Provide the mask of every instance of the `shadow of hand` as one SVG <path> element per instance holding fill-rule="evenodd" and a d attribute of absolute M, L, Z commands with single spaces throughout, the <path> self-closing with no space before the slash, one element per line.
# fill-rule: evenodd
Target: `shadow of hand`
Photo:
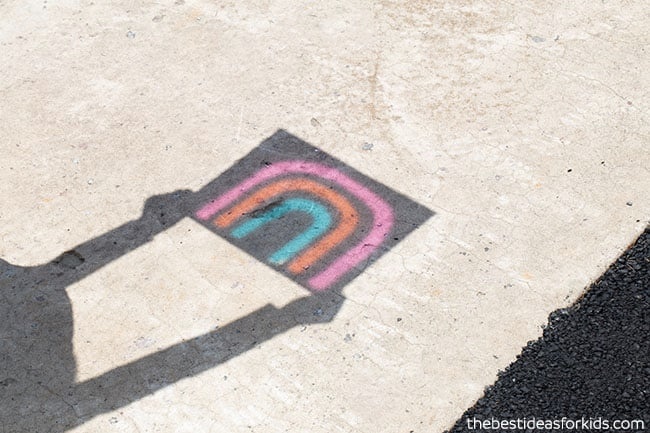
<path fill-rule="evenodd" d="M 174 225 L 184 217 L 188 216 L 192 209 L 192 198 L 194 194 L 191 190 L 183 189 L 169 193 L 153 196 L 146 200 L 143 210 L 141 218 L 150 222 L 155 221 L 165 227 Z"/>

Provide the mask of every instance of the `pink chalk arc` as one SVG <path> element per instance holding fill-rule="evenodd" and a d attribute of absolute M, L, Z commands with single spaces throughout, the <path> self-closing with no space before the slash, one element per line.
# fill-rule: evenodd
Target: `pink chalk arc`
<path fill-rule="evenodd" d="M 248 191 L 266 181 L 287 174 L 309 174 L 335 183 L 356 197 L 367 206 L 373 216 L 372 227 L 364 239 L 337 258 L 325 269 L 308 280 L 309 286 L 316 291 L 322 291 L 328 288 L 353 268 L 366 259 L 381 245 L 392 229 L 394 222 L 394 215 L 392 207 L 383 199 L 371 190 L 354 180 L 337 169 L 318 163 L 301 160 L 288 160 L 274 163 L 270 166 L 262 168 L 257 172 L 204 206 L 195 213 L 197 218 L 204 221 L 209 219 L 237 200 Z"/>

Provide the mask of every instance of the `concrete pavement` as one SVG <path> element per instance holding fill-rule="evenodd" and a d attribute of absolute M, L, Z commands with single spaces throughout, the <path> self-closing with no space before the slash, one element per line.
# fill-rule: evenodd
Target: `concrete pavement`
<path fill-rule="evenodd" d="M 440 432 L 449 428 L 513 360 L 527 341 L 538 338 L 550 312 L 570 305 L 648 225 L 650 187 L 648 9 L 643 2 L 594 2 L 517 5 L 486 1 L 436 2 L 217 2 L 182 0 L 157 2 L 27 1 L 0 0 L 0 242 L 2 306 L 0 396 L 4 431 L 136 432 L 175 431 Z M 336 292 L 314 296 L 305 286 L 197 222 L 182 198 L 215 180 L 281 128 L 342 163 L 339 170 L 385 187 L 429 211 L 406 237 L 384 249 Z"/>

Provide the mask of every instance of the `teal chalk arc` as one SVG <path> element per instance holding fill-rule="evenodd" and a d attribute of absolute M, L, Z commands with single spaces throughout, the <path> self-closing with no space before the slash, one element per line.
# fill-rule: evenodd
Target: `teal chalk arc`
<path fill-rule="evenodd" d="M 309 245 L 321 235 L 328 230 L 332 222 L 332 217 L 326 207 L 319 203 L 313 200 L 301 198 L 292 198 L 284 201 L 280 205 L 269 210 L 258 217 L 249 219 L 238 226 L 231 231 L 231 235 L 236 239 L 240 239 L 245 237 L 272 221 L 280 218 L 290 212 L 303 212 L 309 214 L 312 218 L 312 223 L 309 227 L 272 254 L 269 258 L 269 262 L 279 265 L 283 264 Z"/>

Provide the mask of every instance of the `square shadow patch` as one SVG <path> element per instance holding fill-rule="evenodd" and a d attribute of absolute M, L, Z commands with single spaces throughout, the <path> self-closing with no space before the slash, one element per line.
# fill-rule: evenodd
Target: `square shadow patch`
<path fill-rule="evenodd" d="M 196 194 L 200 204 L 191 214 L 194 219 L 229 242 L 313 292 L 329 290 L 339 291 L 369 265 L 433 215 L 431 211 L 399 193 L 362 174 L 335 158 L 283 130 L 279 130 Z"/>

